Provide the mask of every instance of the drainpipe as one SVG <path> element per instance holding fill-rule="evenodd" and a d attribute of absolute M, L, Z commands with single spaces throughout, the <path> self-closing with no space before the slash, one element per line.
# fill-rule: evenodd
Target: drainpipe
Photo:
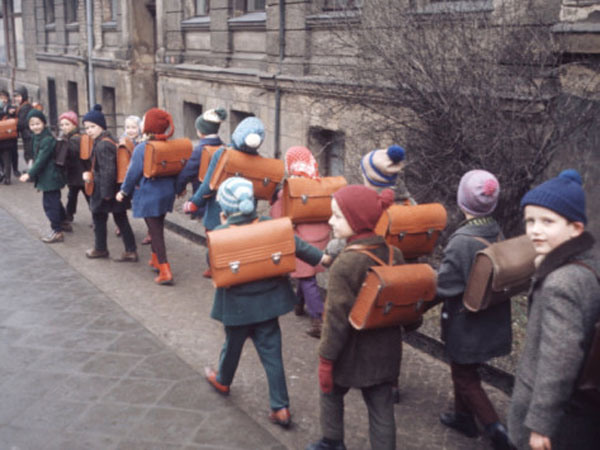
<path fill-rule="evenodd" d="M 4 35 L 6 53 L 7 63 L 10 69 L 10 83 L 9 90 L 11 98 L 15 89 L 15 77 L 16 45 L 9 45 L 15 43 L 11 42 L 9 30 L 9 11 L 8 2 L 4 1 L 3 4 L 3 9 Z M 11 29 L 15 30 L 14 29 L 14 14 L 11 14 Z M 16 39 L 12 39 L 13 42 Z M 10 53 L 12 48 L 12 54 Z"/>
<path fill-rule="evenodd" d="M 86 0 L 85 7 L 86 7 L 87 37 L 87 47 L 88 59 L 87 63 L 88 81 L 88 94 L 89 110 L 91 110 L 95 103 L 95 92 L 94 75 L 92 59 L 93 41 L 93 29 L 92 6 L 92 0 Z"/>
<path fill-rule="evenodd" d="M 282 72 L 283 61 L 285 52 L 285 0 L 279 0 L 279 56 L 278 71 L 274 78 L 275 84 L 275 146 L 274 157 L 278 159 L 281 155 L 280 142 L 280 137 L 281 133 L 280 129 L 281 115 L 281 90 L 278 83 L 278 77 Z"/>

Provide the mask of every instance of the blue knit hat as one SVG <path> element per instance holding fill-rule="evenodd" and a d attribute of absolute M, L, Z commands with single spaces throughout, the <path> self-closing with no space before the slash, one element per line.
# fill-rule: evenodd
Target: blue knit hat
<path fill-rule="evenodd" d="M 534 205 L 543 207 L 551 210 L 573 222 L 581 222 L 585 225 L 587 222 L 585 200 L 585 194 L 582 185 L 583 183 L 580 174 L 574 169 L 568 169 L 561 172 L 558 177 L 549 180 L 534 188 L 525 194 L 520 203 L 522 209 L 527 205 Z"/>
<path fill-rule="evenodd" d="M 102 128 L 106 131 L 107 127 L 105 117 L 102 111 L 102 105 L 96 104 L 90 111 L 83 116 L 82 122 L 90 122 L 94 123 Z"/>
<path fill-rule="evenodd" d="M 405 155 L 405 150 L 401 146 L 393 145 L 385 149 L 374 150 L 368 153 L 361 159 L 360 164 L 363 176 L 368 183 L 374 187 L 391 187 L 396 184 L 398 176 L 404 165 Z"/>
<path fill-rule="evenodd" d="M 246 179 L 241 177 L 232 177 L 225 180 L 218 188 L 216 199 L 226 216 L 230 216 L 237 213 L 248 215 L 254 212 L 255 208 L 252 183 Z"/>
<path fill-rule="evenodd" d="M 231 138 L 233 147 L 238 150 L 248 153 L 256 154 L 258 149 L 264 140 L 265 132 L 263 123 L 257 117 L 248 117 L 241 121 L 232 134 Z"/>
<path fill-rule="evenodd" d="M 31 118 L 35 117 L 39 119 L 45 124 L 47 124 L 47 120 L 46 117 L 43 112 L 37 109 L 33 108 L 32 108 L 27 115 L 26 120 L 28 124 Z"/>

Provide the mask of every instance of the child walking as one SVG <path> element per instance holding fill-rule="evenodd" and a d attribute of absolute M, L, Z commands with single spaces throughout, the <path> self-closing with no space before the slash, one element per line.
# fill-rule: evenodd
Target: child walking
<path fill-rule="evenodd" d="M 51 226 L 51 232 L 46 236 L 42 238 L 42 242 L 49 243 L 63 242 L 63 224 L 66 216 L 64 208 L 61 202 L 61 190 L 65 183 L 64 173 L 55 165 L 54 156 L 56 141 L 47 127 L 47 121 L 43 112 L 32 108 L 27 116 L 27 122 L 33 136 L 33 163 L 27 172 L 21 175 L 20 182 L 26 182 L 33 179 L 35 188 L 42 191 L 43 208 Z"/>
<path fill-rule="evenodd" d="M 116 174 L 116 143 L 108 131 L 101 105 L 95 105 L 92 110 L 85 114 L 82 120 L 87 134 L 94 140 L 91 159 L 91 171 L 84 173 L 84 181 L 93 181 L 94 185 L 90 200 L 90 206 L 94 227 L 95 242 L 93 248 L 86 251 L 86 256 L 91 259 L 102 258 L 107 258 L 109 254 L 107 243 L 107 227 L 108 215 L 112 214 L 115 222 L 120 230 L 125 249 L 121 256 L 113 260 L 120 262 L 134 262 L 138 260 L 135 238 L 127 217 L 127 210 L 130 206 L 130 202 L 127 198 L 122 202 L 117 202 L 115 196 L 119 189 Z"/>
<path fill-rule="evenodd" d="M 124 181 L 116 197 L 118 202 L 122 202 L 127 198 L 133 197 L 133 217 L 144 219 L 149 231 L 152 251 L 149 265 L 160 272 L 154 280 L 156 284 L 167 285 L 173 284 L 173 276 L 167 258 L 164 234 L 164 225 L 166 214 L 172 211 L 175 197 L 175 177 L 164 177 L 148 178 L 144 176 L 144 158 L 146 146 L 145 140 L 168 140 L 174 133 L 173 117 L 167 112 L 158 108 L 152 108 L 146 112 L 143 122 L 144 140 L 135 147 Z"/>
<path fill-rule="evenodd" d="M 481 365 L 492 358 L 510 353 L 512 340 L 511 327 L 511 301 L 500 303 L 478 312 L 470 312 L 463 307 L 462 298 L 476 252 L 487 246 L 476 238 L 482 238 L 492 244 L 502 238 L 501 228 L 491 216 L 496 207 L 500 190 L 499 182 L 494 175 L 484 170 L 471 170 L 463 175 L 458 186 L 457 203 L 466 219 L 450 237 L 444 252 L 438 272 L 437 296 L 444 300 L 442 311 L 442 336 L 449 359 L 454 390 L 454 411 L 442 413 L 440 417 L 441 423 L 460 432 L 468 437 L 475 437 L 480 435 L 475 419 L 483 425 L 486 434 L 491 440 L 494 449 L 509 449 L 507 432 L 498 415 L 482 386 L 479 371 Z"/>
<path fill-rule="evenodd" d="M 292 310 L 297 301 L 287 276 L 278 276 L 216 290 L 212 309 L 211 317 L 223 323 L 226 337 L 222 348 L 217 372 L 207 366 L 205 373 L 207 380 L 220 394 L 227 395 L 238 365 L 244 343 L 248 338 L 252 339 L 267 376 L 271 411 L 269 417 L 272 422 L 287 428 L 291 422 L 289 402 L 282 357 L 282 341 L 278 317 Z M 222 225 L 214 229 L 249 224 L 257 219 L 260 221 L 269 220 L 268 216 L 258 218 L 255 208 L 252 183 L 244 178 L 233 177 L 224 181 L 218 188 L 217 199 L 220 206 Z M 313 266 L 330 259 L 316 248 L 295 237 L 296 255 Z"/>
<path fill-rule="evenodd" d="M 297 280 L 297 296 L 299 301 L 295 309 L 297 315 L 301 315 L 305 306 L 311 321 L 311 327 L 305 331 L 309 336 L 320 338 L 321 333 L 323 306 L 323 299 L 316 280 L 316 274 L 324 270 L 322 266 L 314 267 L 297 258 L 295 271 L 290 275 Z M 314 179 L 319 178 L 318 165 L 309 148 L 298 146 L 288 148 L 285 155 L 285 166 L 288 177 L 304 177 Z M 330 237 L 330 226 L 325 222 L 320 223 L 310 223 L 296 224 L 294 228 L 297 236 L 321 250 L 325 249 Z M 271 207 L 271 217 L 276 218 L 281 217 L 283 213 L 281 196 L 283 191 L 279 191 L 277 199 Z"/>
<path fill-rule="evenodd" d="M 306 450 L 344 450 L 344 397 L 350 388 L 361 389 L 368 410 L 370 443 L 372 449 L 383 450 L 395 449 L 396 433 L 392 388 L 400 372 L 400 348 L 402 335 L 400 326 L 359 331 L 351 327 L 348 316 L 367 273 L 368 268 L 376 263 L 366 255 L 348 248 L 355 245 L 365 246 L 380 259 L 387 261 L 392 250 L 394 264 L 405 263 L 400 250 L 387 246 L 383 238 L 374 234 L 373 229 L 384 210 L 393 203 L 393 193 L 390 189 L 379 193 L 365 186 L 351 185 L 334 192 L 332 203 L 332 215 L 329 221 L 335 238 L 346 239 L 348 245 L 335 260 L 329 271 L 329 281 L 319 351 L 320 414 L 322 439 L 307 446 Z"/>
<path fill-rule="evenodd" d="M 595 324 L 600 318 L 600 289 L 599 285 L 600 261 L 593 236 L 585 229 L 587 222 L 585 199 L 581 176 L 572 168 L 527 192 L 521 201 L 524 214 L 526 233 L 533 243 L 536 253 L 536 269 L 529 295 L 529 307 L 526 340 L 519 360 L 508 418 L 510 438 L 518 449 L 587 450 L 596 449 L 600 440 L 600 404 L 578 389 L 578 378 L 590 347 Z"/>
<path fill-rule="evenodd" d="M 83 173 L 91 169 L 91 162 L 80 159 L 80 145 L 81 137 L 79 131 L 77 114 L 73 111 L 68 111 L 60 115 L 59 120 L 59 125 L 61 132 L 60 138 L 65 141 L 68 149 L 65 165 L 66 177 L 68 189 L 66 209 L 66 221 L 72 222 L 76 213 L 79 193 L 82 192 L 86 201 L 89 206 L 89 197 L 85 192 L 84 188 Z"/>

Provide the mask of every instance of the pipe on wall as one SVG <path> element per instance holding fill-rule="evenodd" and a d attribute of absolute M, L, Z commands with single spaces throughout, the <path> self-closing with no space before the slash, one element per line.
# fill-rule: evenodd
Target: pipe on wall
<path fill-rule="evenodd" d="M 274 76 L 275 88 L 275 111 L 274 138 L 275 142 L 274 157 L 278 159 L 281 155 L 281 125 L 280 127 L 281 119 L 281 89 L 278 83 L 278 77 L 282 72 L 283 61 L 285 53 L 285 0 L 279 0 L 279 50 L 278 73 Z"/>
<path fill-rule="evenodd" d="M 96 102 L 94 75 L 92 58 L 93 44 L 93 21 L 92 0 L 86 0 L 85 6 L 86 10 L 87 44 L 87 53 L 88 51 L 87 60 L 88 84 L 88 94 L 89 110 L 91 110 Z"/>

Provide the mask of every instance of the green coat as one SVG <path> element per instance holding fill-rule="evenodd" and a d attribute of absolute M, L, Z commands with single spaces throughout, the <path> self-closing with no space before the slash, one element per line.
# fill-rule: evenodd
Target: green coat
<path fill-rule="evenodd" d="M 224 288 L 217 288 L 215 294 L 211 315 L 212 318 L 222 322 L 226 326 L 233 326 L 246 325 L 263 322 L 267 320 L 275 318 L 292 310 L 297 302 L 297 298 L 290 283 L 288 276 L 280 276 Z M 295 236 L 296 256 L 312 265 L 317 265 L 321 260 L 323 252 L 300 239 Z M 225 225 L 221 225 L 214 229 L 227 228 L 231 225 L 241 225 L 251 223 L 257 216 L 236 216 L 230 217 Z M 261 217 L 260 221 L 271 219 L 267 217 Z M 242 227 L 239 232 L 243 232 Z"/>
<path fill-rule="evenodd" d="M 33 141 L 34 161 L 32 166 L 28 173 L 30 178 L 34 180 L 36 188 L 42 191 L 51 191 L 60 190 L 66 183 L 64 172 L 55 165 L 55 157 L 54 153 L 56 141 L 47 127 L 39 135 L 33 135 Z"/>

